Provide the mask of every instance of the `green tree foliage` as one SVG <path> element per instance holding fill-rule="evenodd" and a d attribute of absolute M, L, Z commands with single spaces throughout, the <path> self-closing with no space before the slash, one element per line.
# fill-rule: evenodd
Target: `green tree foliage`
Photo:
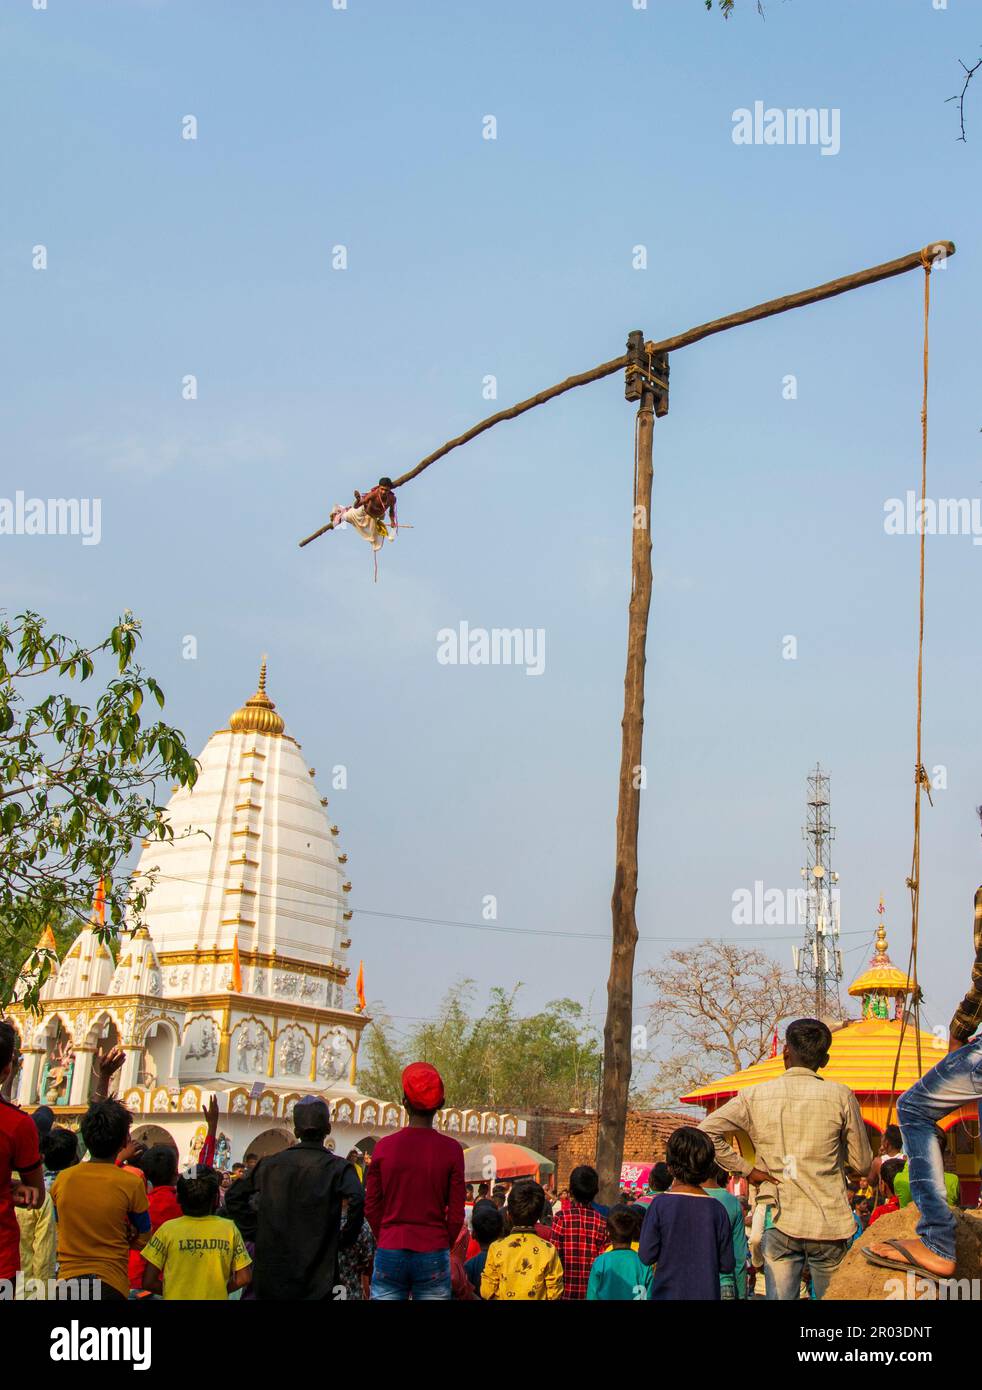
<path fill-rule="evenodd" d="M 49 913 L 46 918 L 36 908 L 26 904 L 19 923 L 8 935 L 0 926 L 0 1004 L 11 999 L 20 972 L 26 961 L 32 961 L 32 968 L 40 968 L 44 963 L 42 953 L 32 954 L 46 927 L 51 927 L 55 941 L 57 957 L 62 960 L 78 932 L 78 922 L 75 917 L 63 912 Z"/>
<path fill-rule="evenodd" d="M 377 1016 L 365 1036 L 358 1080 L 360 1088 L 379 1097 L 401 1096 L 400 1072 L 410 1061 L 427 1061 L 438 1068 L 445 1082 L 448 1105 L 481 1109 L 578 1108 L 595 1107 L 602 1054 L 597 1037 L 580 1004 L 567 998 L 553 1001 L 537 1014 L 523 1015 L 515 1003 L 521 984 L 510 991 L 493 987 L 483 1012 L 474 1011 L 474 983 L 465 979 L 448 990 L 435 1020 L 420 1022 L 401 1039 L 396 1036 L 390 1020 Z"/>
<path fill-rule="evenodd" d="M 122 867 L 135 839 L 169 839 L 174 835 L 157 800 L 159 780 L 191 787 L 198 769 L 180 731 L 160 721 L 145 720 L 141 712 L 147 694 L 162 708 L 165 699 L 158 683 L 135 662 L 140 625 L 130 614 L 124 615 L 103 641 L 89 647 L 48 629 L 42 616 L 29 611 L 11 620 L 0 619 L 0 956 L 1 1004 L 9 999 L 12 980 L 49 922 L 70 938 L 89 917 L 99 880 L 105 884 L 106 940 L 115 937 L 126 918 L 139 922 L 153 882 L 133 879 Z M 37 977 L 26 1003 L 33 1004 L 52 964 L 43 954 L 31 963 Z M 91 681 L 103 686 L 91 704 L 80 703 L 75 690 Z M 97 667 L 109 666 L 106 679 L 96 682 Z"/>

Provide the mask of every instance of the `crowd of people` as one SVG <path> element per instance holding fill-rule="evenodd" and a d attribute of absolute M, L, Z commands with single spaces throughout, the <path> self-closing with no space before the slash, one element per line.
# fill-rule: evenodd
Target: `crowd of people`
<path fill-rule="evenodd" d="M 752 1298 L 761 1283 L 768 1299 L 821 1298 L 848 1249 L 879 1217 L 909 1202 L 919 1179 L 909 1171 L 901 1130 L 889 1125 L 875 1160 L 855 1097 L 846 1087 L 819 1078 L 832 1036 L 822 1022 L 803 1018 L 787 1027 L 783 1076 L 741 1093 L 701 1122 L 676 1129 L 643 1194 L 623 1192 L 612 1206 L 600 1204 L 598 1172 L 587 1164 L 573 1169 L 566 1189 L 548 1192 L 532 1176 L 467 1185 L 461 1144 L 432 1124 L 445 1099 L 442 1078 L 428 1063 L 413 1063 L 401 1075 L 408 1124 L 377 1142 L 370 1157 L 356 1150 L 343 1159 L 329 1148 L 330 1110 L 324 1100 L 310 1095 L 293 1107 L 294 1144 L 271 1156 L 248 1155 L 224 1175 L 213 1167 L 219 1110 L 214 1096 L 205 1111 L 207 1137 L 198 1161 L 180 1172 L 176 1148 L 132 1142 L 128 1109 L 107 1095 L 94 1098 L 76 1133 L 57 1124 L 46 1106 L 29 1116 L 9 1104 L 0 1105 L 0 1280 L 16 1283 L 20 1296 L 125 1299 L 203 1300 L 714 1301 Z M 10 1073 L 16 1039 L 10 1025 L 0 1022 L 0 1082 Z M 751 1162 L 729 1142 L 736 1131 L 748 1135 L 756 1155 Z M 863 1250 L 875 1262 L 877 1244 Z"/>

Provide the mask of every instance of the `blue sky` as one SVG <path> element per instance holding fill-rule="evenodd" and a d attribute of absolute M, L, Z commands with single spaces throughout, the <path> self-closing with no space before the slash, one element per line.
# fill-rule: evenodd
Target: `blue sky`
<path fill-rule="evenodd" d="M 603 1017 L 628 586 L 633 417 L 616 377 L 498 428 L 430 470 L 399 497 L 407 532 L 383 554 L 375 586 L 369 549 L 350 533 L 296 546 L 354 488 L 397 473 L 492 409 L 481 389 L 495 375 L 501 406 L 620 353 L 631 328 L 654 338 L 950 237 L 960 252 L 933 283 L 930 496 L 978 498 L 982 479 L 978 377 L 982 92 L 969 92 L 969 143 L 957 142 L 958 61 L 979 54 L 976 7 L 919 0 L 772 0 L 762 22 L 746 0 L 728 23 L 695 0 L 539 0 L 416 0 L 158 2 L 7 3 L 0 18 L 8 138 L 1 153 L 5 494 L 102 498 L 102 540 L 5 536 L 0 601 L 10 612 L 33 605 L 74 635 L 98 637 L 127 606 L 144 620 L 146 663 L 168 692 L 167 712 L 196 750 L 253 688 L 260 652 L 269 651 L 269 690 L 318 773 L 351 860 L 356 958 L 364 957 L 369 998 L 403 1021 L 430 1015 L 455 977 L 524 987 L 529 1007 L 569 994 Z M 710 340 L 673 357 L 671 414 L 655 428 L 654 555 L 641 856 L 639 971 L 685 939 L 748 936 L 730 920 L 734 890 L 798 884 L 806 774 L 818 759 L 830 770 L 848 977 L 863 963 L 883 893 L 895 960 L 906 954 L 913 766 L 917 538 L 884 534 L 884 501 L 918 485 L 921 285 L 919 273 Z M 948 785 L 925 812 L 921 969 L 928 1021 L 944 1023 L 969 981 L 972 894 L 980 878 L 977 610 L 982 550 L 966 535 L 929 539 L 925 762 L 946 767 Z M 544 629 L 546 673 L 437 663 L 437 631 L 459 624 Z M 842 149 L 734 145 L 732 113 L 755 103 L 839 110 Z M 390 913 L 478 924 L 486 895 L 498 900 L 498 934 L 368 915 Z M 757 943 L 789 962 L 791 929 L 759 928 Z M 343 762 L 350 786 L 334 793 L 326 770 Z M 197 400 L 181 399 L 185 375 L 198 378 Z M 798 659 L 781 659 L 784 636 L 797 637 Z M 197 118 L 197 140 L 180 138 L 184 116 Z M 34 246 L 47 247 L 47 270 L 32 269 Z"/>

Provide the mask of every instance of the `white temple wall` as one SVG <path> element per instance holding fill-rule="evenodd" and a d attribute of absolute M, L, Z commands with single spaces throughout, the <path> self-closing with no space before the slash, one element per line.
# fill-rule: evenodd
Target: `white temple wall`
<path fill-rule="evenodd" d="M 259 1148 L 263 1156 L 295 1142 L 292 1126 L 286 1121 L 268 1117 L 222 1114 L 219 1121 L 218 1134 L 228 1141 L 230 1163 L 242 1162 L 250 1150 Z M 163 1135 L 169 1136 L 177 1146 L 179 1164 L 182 1169 L 196 1160 L 204 1134 L 204 1122 L 199 1115 L 145 1113 L 134 1116 L 131 1134 L 148 1142 L 164 1142 Z M 361 1125 L 342 1124 L 332 1128 L 328 1143 L 340 1157 L 344 1157 L 367 1136 L 380 1137 L 387 1131 Z"/>

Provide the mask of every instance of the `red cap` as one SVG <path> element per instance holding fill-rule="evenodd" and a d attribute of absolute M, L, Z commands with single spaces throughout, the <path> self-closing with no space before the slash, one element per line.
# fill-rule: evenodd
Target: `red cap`
<path fill-rule="evenodd" d="M 413 1109 L 424 1111 L 435 1111 L 443 1106 L 445 1098 L 445 1091 L 442 1079 L 437 1070 L 428 1063 L 416 1062 L 407 1066 L 402 1073 L 402 1086 L 405 1097 Z"/>

